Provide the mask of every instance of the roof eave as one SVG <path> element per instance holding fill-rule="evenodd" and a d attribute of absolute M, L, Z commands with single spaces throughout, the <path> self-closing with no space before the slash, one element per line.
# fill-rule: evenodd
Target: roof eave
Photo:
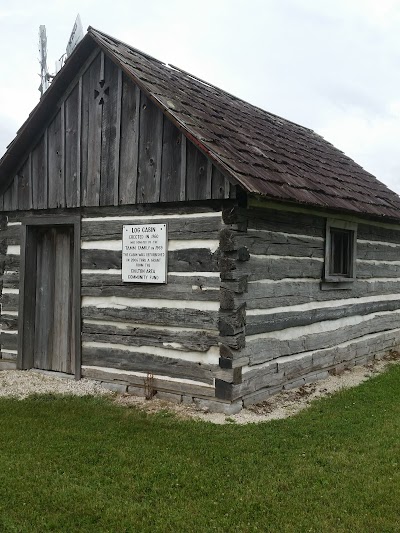
<path fill-rule="evenodd" d="M 59 101 L 62 97 L 68 80 L 72 79 L 81 65 L 95 48 L 97 44 L 90 34 L 86 34 L 82 40 L 75 49 L 53 81 L 43 96 L 24 123 L 18 131 L 16 136 L 7 148 L 7 150 L 0 160 L 0 194 L 4 193 L 16 173 L 23 162 L 22 159 L 31 148 L 35 140 L 37 132 L 41 130 L 48 119 L 49 109 L 52 109 Z"/>

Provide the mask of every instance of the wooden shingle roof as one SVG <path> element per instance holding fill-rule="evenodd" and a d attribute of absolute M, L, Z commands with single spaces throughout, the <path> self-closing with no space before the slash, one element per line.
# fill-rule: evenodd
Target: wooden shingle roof
<path fill-rule="evenodd" d="M 203 152 L 228 176 L 245 190 L 271 199 L 366 215 L 400 219 L 400 197 L 338 149 L 311 130 L 267 112 L 244 101 L 177 68 L 159 61 L 93 28 L 89 28 L 88 33 L 67 62 L 72 64 L 81 47 L 88 46 L 88 40 L 97 43 L 124 71 Z M 29 127 L 29 118 L 21 130 L 22 136 Z M 4 157 L 0 162 L 0 181 L 2 176 Z M 15 149 L 19 133 L 9 148 Z M 38 107 L 45 105 L 47 99 L 45 95 Z"/>

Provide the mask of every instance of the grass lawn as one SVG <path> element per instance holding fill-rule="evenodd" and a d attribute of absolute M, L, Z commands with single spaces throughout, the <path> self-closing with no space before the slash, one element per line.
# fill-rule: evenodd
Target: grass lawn
<path fill-rule="evenodd" d="M 0 532 L 68 531 L 113 532 L 250 532 L 255 531 L 292 532 L 399 532 L 400 525 L 400 366 L 393 366 L 389 371 L 359 386 L 314 403 L 311 408 L 290 419 L 245 426 L 230 424 L 219 426 L 197 421 L 180 421 L 168 414 L 147 415 L 132 408 L 120 407 L 103 398 L 39 397 L 22 400 L 0 399 Z"/>

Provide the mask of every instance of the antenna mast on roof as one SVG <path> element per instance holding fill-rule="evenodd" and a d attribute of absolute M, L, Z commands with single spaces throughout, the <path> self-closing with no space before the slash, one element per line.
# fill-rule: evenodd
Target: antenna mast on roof
<path fill-rule="evenodd" d="M 83 37 L 83 29 L 79 13 L 78 14 L 69 38 L 65 53 L 56 62 L 56 71 L 54 75 L 49 74 L 47 66 L 47 43 L 46 28 L 44 25 L 40 25 L 39 30 L 39 49 L 40 59 L 39 59 L 41 71 L 40 73 L 41 83 L 39 88 L 42 97 L 44 92 L 48 89 L 50 82 L 61 69 L 63 67 L 66 60 L 71 54 L 77 45 Z"/>
<path fill-rule="evenodd" d="M 41 81 L 39 88 L 42 97 L 49 85 L 49 77 L 47 65 L 47 42 L 46 27 L 43 25 L 39 25 L 39 52 L 40 56 L 39 60 L 41 72 L 39 74 Z"/>

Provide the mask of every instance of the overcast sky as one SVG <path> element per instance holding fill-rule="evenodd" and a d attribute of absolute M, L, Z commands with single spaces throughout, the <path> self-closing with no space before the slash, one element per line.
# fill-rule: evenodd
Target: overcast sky
<path fill-rule="evenodd" d="M 313 129 L 335 145 L 390 187 L 400 194 L 400 0 L 203 0 L 199 2 L 188 0 L 112 0 L 108 2 L 101 0 L 0 0 L 0 154 L 4 153 L 6 147 L 39 99 L 38 25 L 46 25 L 48 41 L 48 64 L 50 73 L 55 70 L 55 62 L 64 52 L 76 15 L 80 13 L 84 29 L 90 25 L 114 36 L 164 61 L 178 66 L 264 109 Z"/>

